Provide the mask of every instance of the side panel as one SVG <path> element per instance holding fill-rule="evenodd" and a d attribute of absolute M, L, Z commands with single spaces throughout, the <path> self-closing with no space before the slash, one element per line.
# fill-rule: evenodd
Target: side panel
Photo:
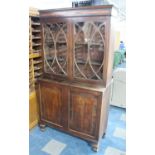
<path fill-rule="evenodd" d="M 106 90 L 103 94 L 102 100 L 101 113 L 100 126 L 100 130 L 99 134 L 100 138 L 104 137 L 104 136 L 106 133 L 107 125 L 108 121 L 109 107 L 110 97 L 111 89 L 111 85 L 112 81 L 109 85 L 110 86 L 107 86 Z"/>
<path fill-rule="evenodd" d="M 38 120 L 38 105 L 37 101 L 36 92 L 34 91 L 30 94 L 29 99 L 29 129 L 33 128 L 36 124 L 37 126 Z"/>

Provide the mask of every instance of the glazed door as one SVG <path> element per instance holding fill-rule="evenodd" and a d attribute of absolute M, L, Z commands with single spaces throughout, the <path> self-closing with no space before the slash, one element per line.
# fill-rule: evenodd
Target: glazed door
<path fill-rule="evenodd" d="M 43 33 L 42 31 L 43 37 L 43 43 L 44 61 L 44 73 L 46 74 L 53 75 L 56 77 L 68 78 L 68 59 L 69 41 L 69 36 L 68 38 L 69 30 L 68 23 L 66 20 L 50 21 L 46 20 L 42 25 L 42 27 Z"/>
<path fill-rule="evenodd" d="M 100 97 L 98 93 L 76 88 L 71 88 L 70 93 L 70 101 L 69 112 L 70 110 L 69 117 L 69 130 L 82 136 L 90 137 L 92 138 L 97 136 L 96 134 L 98 129 L 98 125 L 97 122 L 99 122 L 98 119 L 100 115 L 100 110 L 99 112 L 100 104 Z"/>
<path fill-rule="evenodd" d="M 81 18 L 77 18 L 73 19 L 73 39 L 74 37 L 73 44 L 73 78 L 78 80 L 82 80 L 94 82 L 102 82 L 103 80 L 103 73 L 105 62 L 106 40 L 105 36 L 106 30 L 106 20 L 105 18 L 95 17 L 87 18 L 89 17 L 87 17 Z"/>
<path fill-rule="evenodd" d="M 62 87 L 61 87 L 58 85 L 52 85 L 48 83 L 41 83 L 40 86 L 40 112 L 41 120 L 42 120 L 49 123 L 54 125 L 55 126 L 59 127 L 63 127 L 63 96 Z"/>

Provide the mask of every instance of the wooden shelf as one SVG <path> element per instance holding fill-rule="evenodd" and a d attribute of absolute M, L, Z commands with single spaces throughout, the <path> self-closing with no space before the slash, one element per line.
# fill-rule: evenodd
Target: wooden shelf
<path fill-rule="evenodd" d="M 41 54 L 39 53 L 32 53 L 29 55 L 29 59 L 41 57 Z"/>
<path fill-rule="evenodd" d="M 42 75 L 42 73 L 35 73 L 34 77 L 35 75 L 35 78 Z"/>
<path fill-rule="evenodd" d="M 100 46 L 104 44 L 102 43 L 89 42 L 85 43 L 87 42 L 76 42 L 75 45 L 89 45 L 87 44 L 91 45 Z"/>
<path fill-rule="evenodd" d="M 41 43 L 35 43 L 37 44 L 33 43 L 32 46 L 41 46 Z"/>
<path fill-rule="evenodd" d="M 31 22 L 31 25 L 40 26 L 41 24 L 37 22 Z"/>
<path fill-rule="evenodd" d="M 34 65 L 42 63 L 42 60 L 33 60 L 33 63 Z"/>
<path fill-rule="evenodd" d="M 67 42 L 65 41 L 57 41 L 56 44 L 67 44 Z M 48 44 L 54 44 L 54 42 L 45 42 Z"/>
<path fill-rule="evenodd" d="M 88 43 L 84 42 L 75 42 L 75 45 L 88 45 Z"/>
<path fill-rule="evenodd" d="M 91 62 L 91 65 L 100 66 L 101 66 L 102 63 L 96 62 Z M 77 64 L 81 64 L 85 65 L 86 63 L 86 61 L 77 61 Z"/>
<path fill-rule="evenodd" d="M 68 42 L 64 41 L 58 41 L 55 43 L 62 44 L 66 44 Z"/>
<path fill-rule="evenodd" d="M 66 51 L 67 53 L 67 48 L 63 48 L 61 49 L 57 49 L 56 52 L 59 56 L 60 53 L 65 54 Z M 53 50 L 51 50 L 50 54 L 54 54 L 55 52 L 54 48 Z"/>
<path fill-rule="evenodd" d="M 32 34 L 33 32 L 37 33 L 35 32 L 41 32 L 41 30 L 32 30 Z"/>
<path fill-rule="evenodd" d="M 66 60 L 62 58 L 58 58 L 56 59 L 60 62 L 65 62 Z M 53 58 L 51 57 L 46 57 L 48 61 L 53 61 Z"/>
<path fill-rule="evenodd" d="M 37 39 L 37 40 L 42 38 L 39 36 L 37 37 L 32 37 L 32 39 Z"/>
<path fill-rule="evenodd" d="M 43 68 L 41 67 L 34 67 L 34 71 L 41 70 Z"/>
<path fill-rule="evenodd" d="M 36 50 L 38 49 L 34 49 L 33 48 L 32 53 L 41 53 L 41 49 Z"/>
<path fill-rule="evenodd" d="M 76 49 L 83 48 L 83 46 L 75 46 L 74 48 Z"/>

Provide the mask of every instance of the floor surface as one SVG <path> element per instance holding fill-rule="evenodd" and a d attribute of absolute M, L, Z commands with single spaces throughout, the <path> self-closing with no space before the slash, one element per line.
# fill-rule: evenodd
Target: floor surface
<path fill-rule="evenodd" d="M 125 134 L 126 130 L 126 114 L 125 109 L 119 108 L 112 106 L 111 105 L 109 115 L 107 132 L 105 138 L 100 141 L 100 147 L 98 152 L 97 153 L 92 151 L 91 148 L 86 141 L 64 133 L 54 129 L 47 127 L 45 132 L 40 131 L 39 127 L 36 127 L 31 130 L 29 136 L 29 155 L 125 155 L 126 147 L 126 138 Z"/>

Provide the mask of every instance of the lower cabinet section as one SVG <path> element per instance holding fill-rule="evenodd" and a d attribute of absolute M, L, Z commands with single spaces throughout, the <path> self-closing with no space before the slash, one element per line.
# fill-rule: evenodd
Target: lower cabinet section
<path fill-rule="evenodd" d="M 106 130 L 108 115 L 108 92 L 106 88 L 100 89 L 102 88 L 91 89 L 93 88 L 89 87 L 78 85 L 66 83 L 60 83 L 52 81 L 44 80 L 39 80 L 39 103 L 40 119 L 39 121 L 42 131 L 46 125 L 56 128 L 76 136 L 86 140 L 91 143 L 94 151 L 98 151 L 98 143 L 100 139 L 105 134 Z"/>

